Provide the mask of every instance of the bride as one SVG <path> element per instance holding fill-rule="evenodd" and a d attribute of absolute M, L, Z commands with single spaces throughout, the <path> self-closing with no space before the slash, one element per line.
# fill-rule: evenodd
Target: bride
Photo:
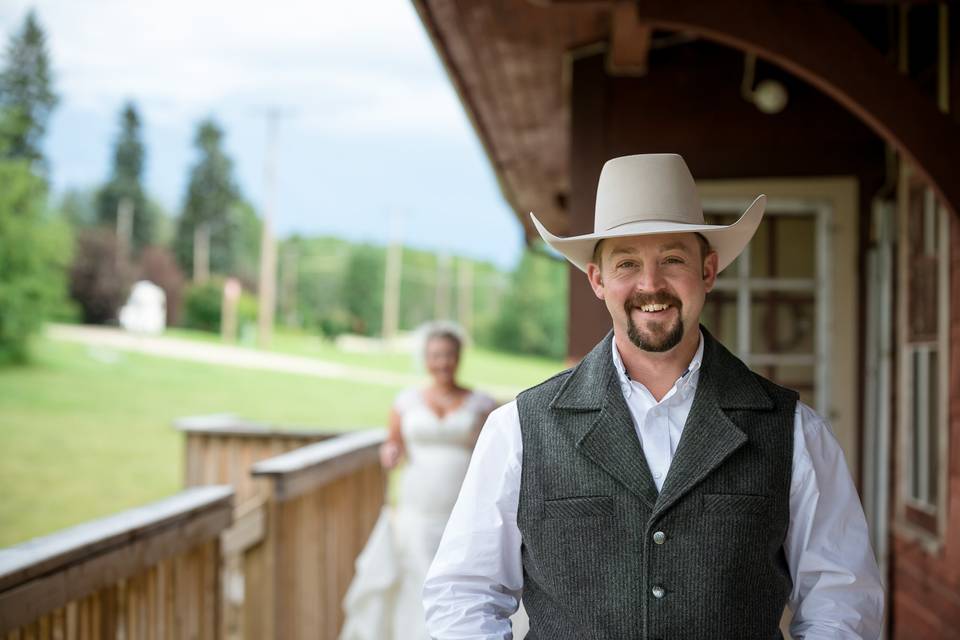
<path fill-rule="evenodd" d="M 405 457 L 407 464 L 403 474 L 396 506 L 384 508 L 356 565 L 356 574 L 344 600 L 345 621 L 339 640 L 428 640 L 421 601 L 421 592 L 427 571 L 438 547 L 447 520 L 456 501 L 480 428 L 496 404 L 490 396 L 458 385 L 456 377 L 463 341 L 454 325 L 433 324 L 424 331 L 423 358 L 432 382 L 424 389 L 414 388 L 399 393 L 390 411 L 388 436 L 380 451 L 381 464 L 388 469 L 394 468 Z"/>

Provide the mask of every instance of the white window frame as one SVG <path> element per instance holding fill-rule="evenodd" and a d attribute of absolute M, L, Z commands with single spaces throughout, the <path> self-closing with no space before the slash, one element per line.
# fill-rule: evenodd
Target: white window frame
<path fill-rule="evenodd" d="M 948 498 L 949 433 L 950 293 L 950 213 L 936 199 L 930 187 L 924 189 L 924 216 L 936 216 L 936 235 L 928 235 L 927 242 L 936 242 L 938 263 L 937 336 L 935 341 L 916 343 L 908 342 L 909 230 L 911 170 L 905 163 L 901 163 L 898 214 L 898 392 L 897 422 L 900 456 L 895 529 L 902 536 L 922 543 L 933 553 L 941 546 L 946 534 Z M 934 350 L 937 354 L 937 404 L 932 428 L 918 431 L 923 435 L 937 437 L 938 451 L 936 480 L 937 484 L 936 501 L 930 501 L 929 473 L 918 474 L 919 496 L 914 493 L 912 483 L 917 450 L 929 448 L 929 438 L 914 443 L 912 422 L 914 402 L 913 362 L 916 354 L 924 364 Z M 935 520 L 934 530 L 916 523 L 909 517 L 908 510 L 915 510 Z M 925 378 L 928 367 L 921 367 Z M 930 402 L 922 402 L 922 407 L 928 407 Z M 929 455 L 921 450 L 921 454 L 925 459 Z"/>
<path fill-rule="evenodd" d="M 790 365 L 812 365 L 814 369 L 814 409 L 823 416 L 829 415 L 831 396 L 831 357 L 832 315 L 830 311 L 832 300 L 832 226 L 833 208 L 829 201 L 817 199 L 796 199 L 776 198 L 768 201 L 764 216 L 778 217 L 814 215 L 815 221 L 815 272 L 813 278 L 752 278 L 750 274 L 750 243 L 746 246 L 737 265 L 736 276 L 718 278 L 714 290 L 737 293 L 737 342 L 735 350 L 739 358 L 749 366 Z M 813 292 L 815 312 L 815 345 L 813 354 L 775 354 L 753 353 L 751 349 L 751 292 L 772 290 Z M 742 212 L 750 205 L 747 200 L 720 198 L 703 198 L 704 213 L 711 215 Z"/>

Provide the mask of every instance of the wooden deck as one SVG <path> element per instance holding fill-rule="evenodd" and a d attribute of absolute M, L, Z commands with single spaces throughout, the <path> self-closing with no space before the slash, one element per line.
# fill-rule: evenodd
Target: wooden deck
<path fill-rule="evenodd" d="M 279 429 L 243 422 L 227 415 L 180 421 L 177 426 L 184 433 L 187 489 L 171 498 L 0 550 L 0 638 L 7 640 L 47 639 L 199 639 L 336 638 L 342 623 L 341 601 L 352 578 L 354 563 L 383 505 L 385 478 L 376 455 L 384 430 L 345 433 Z"/>

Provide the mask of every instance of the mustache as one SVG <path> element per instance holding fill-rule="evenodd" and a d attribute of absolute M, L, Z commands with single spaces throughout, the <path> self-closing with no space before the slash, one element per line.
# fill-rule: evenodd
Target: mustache
<path fill-rule="evenodd" d="M 655 304 L 667 304 L 681 310 L 682 308 L 682 302 L 675 296 L 666 292 L 645 293 L 637 292 L 625 301 L 624 308 L 628 312 L 635 308 L 638 308 L 644 305 Z"/>

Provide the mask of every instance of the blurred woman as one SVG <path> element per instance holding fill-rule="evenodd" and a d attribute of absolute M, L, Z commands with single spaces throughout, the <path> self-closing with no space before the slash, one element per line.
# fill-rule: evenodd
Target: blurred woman
<path fill-rule="evenodd" d="M 422 355 L 431 382 L 424 388 L 411 388 L 398 394 L 389 414 L 389 430 L 387 439 L 380 449 L 381 464 L 391 470 L 402 460 L 406 460 L 396 506 L 384 509 L 356 565 L 356 574 L 344 601 L 346 618 L 340 640 L 428 640 L 421 601 L 421 592 L 427 571 L 439 544 L 444 527 L 456 500 L 480 429 L 496 403 L 490 396 L 461 386 L 455 379 L 464 342 L 455 326 L 448 324 L 433 324 L 424 329 Z"/>

